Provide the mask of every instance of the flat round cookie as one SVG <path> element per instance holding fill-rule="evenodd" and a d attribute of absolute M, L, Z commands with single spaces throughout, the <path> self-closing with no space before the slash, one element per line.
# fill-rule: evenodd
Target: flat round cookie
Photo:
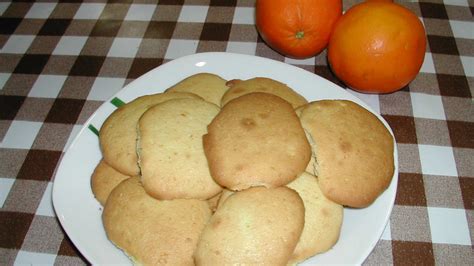
<path fill-rule="evenodd" d="M 139 120 L 139 136 L 138 147 L 142 181 L 145 189 L 150 195 L 159 199 L 192 198 L 207 200 L 219 193 L 222 189 L 211 176 L 203 148 L 202 137 L 207 132 L 207 126 L 220 110 L 216 105 L 200 99 L 174 99 L 159 104 L 147 110 Z"/>
<path fill-rule="evenodd" d="M 226 80 L 217 75 L 209 73 L 198 73 L 187 78 L 179 82 L 173 86 L 168 89 L 167 88 L 167 92 L 188 92 L 196 94 L 203 98 L 205 100 L 220 106 L 221 99 L 224 94 L 228 88 L 226 85 Z"/>
<path fill-rule="evenodd" d="M 174 92 L 172 93 L 162 93 L 142 96 L 116 109 L 104 122 L 99 132 L 100 147 L 105 161 L 111 166 L 123 174 L 130 176 L 134 176 L 140 173 L 137 161 L 136 145 L 137 135 L 136 129 L 138 120 L 145 111 L 150 107 L 161 102 L 178 98 L 201 98 L 195 94 L 180 92 Z"/>
<path fill-rule="evenodd" d="M 305 207 L 305 221 L 304 228 L 298 243 L 294 251 L 290 260 L 290 264 L 295 264 L 305 260 L 317 254 L 322 253 L 327 251 L 335 245 L 339 238 L 340 233 L 343 220 L 343 206 L 327 199 L 321 191 L 316 177 L 310 174 L 305 172 L 286 186 L 296 191 L 302 199 Z"/>
<path fill-rule="evenodd" d="M 91 188 L 94 195 L 101 205 L 104 206 L 107 199 L 111 191 L 121 182 L 126 179 L 130 178 L 130 176 L 124 175 L 119 172 L 110 166 L 103 160 L 101 160 L 95 169 L 91 177 Z"/>
<path fill-rule="evenodd" d="M 138 265 L 193 265 L 193 254 L 202 231 L 211 216 L 211 211 L 206 201 L 180 199 L 168 201 L 160 201 L 149 196 L 144 190 L 138 178 L 130 178 L 119 184 L 111 193 L 104 208 L 102 219 L 107 236 L 115 245 L 121 249 Z"/>
<path fill-rule="evenodd" d="M 233 99 L 249 93 L 256 92 L 262 92 L 266 93 L 273 94 L 282 98 L 287 101 L 295 108 L 303 105 L 307 103 L 307 100 L 291 88 L 285 84 L 275 80 L 269 78 L 261 77 L 251 78 L 253 79 L 243 80 L 232 80 L 227 83 L 230 87 L 227 91 L 222 97 L 221 106 L 223 106 Z"/>
<path fill-rule="evenodd" d="M 304 208 L 302 200 L 295 191 L 285 187 L 281 187 L 268 189 L 263 187 L 254 187 L 243 191 L 237 192 L 228 197 L 216 211 L 203 231 L 195 253 L 195 261 L 197 265 L 287 265 L 303 229 L 304 221 Z"/>
<path fill-rule="evenodd" d="M 314 165 L 307 167 L 318 177 L 320 187 L 325 196 L 331 200 L 342 205 L 353 207 L 365 207 L 371 204 L 390 184 L 394 171 L 394 141 L 392 136 L 385 126 L 375 115 L 353 102 L 345 100 L 323 100 L 310 103 L 302 110 L 300 118 L 303 126 L 309 135 L 315 157 Z"/>
<path fill-rule="evenodd" d="M 222 186 L 232 190 L 241 190 L 253 186 L 275 187 L 285 185 L 293 180 L 304 171 L 310 159 L 311 150 L 303 129 L 297 116 L 291 105 L 280 97 L 271 94 L 258 92 L 244 95 L 231 101 L 224 106 L 208 127 L 208 132 L 203 139 L 205 152 L 213 178 Z"/>

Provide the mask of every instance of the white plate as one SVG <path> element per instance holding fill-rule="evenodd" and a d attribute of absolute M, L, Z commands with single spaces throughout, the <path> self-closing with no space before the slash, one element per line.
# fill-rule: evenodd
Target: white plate
<path fill-rule="evenodd" d="M 91 116 L 64 154 L 56 175 L 53 188 L 53 204 L 59 220 L 70 239 L 86 259 L 93 264 L 129 264 L 128 258 L 107 239 L 101 221 L 102 208 L 93 195 L 90 188 L 90 177 L 101 156 L 97 136 L 86 127 L 91 124 L 99 129 L 105 119 L 115 108 L 108 100 Z M 259 57 L 226 53 L 201 53 L 180 58 L 162 65 L 130 83 L 114 96 L 126 102 L 142 95 L 160 92 L 190 75 L 201 72 L 215 73 L 226 79 L 245 79 L 257 76 L 269 77 L 286 83 L 310 101 L 324 99 L 347 99 L 356 102 L 375 114 L 391 132 L 390 128 L 384 119 L 374 112 L 362 101 L 338 86 L 310 72 L 281 62 Z M 330 251 L 307 260 L 304 264 L 361 264 L 370 253 L 378 241 L 389 218 L 394 202 L 398 177 L 398 168 L 397 151 L 395 146 L 394 156 L 395 171 L 391 185 L 370 207 L 362 209 L 345 209 L 342 229 L 339 241 Z"/>

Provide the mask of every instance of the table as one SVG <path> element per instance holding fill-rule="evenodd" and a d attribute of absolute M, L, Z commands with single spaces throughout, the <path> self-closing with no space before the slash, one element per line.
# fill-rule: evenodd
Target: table
<path fill-rule="evenodd" d="M 69 144 L 89 116 L 104 102 L 124 86 L 149 70 L 178 57 L 199 52 L 224 51 L 262 56 L 295 65 L 344 86 L 328 69 L 325 52 L 304 61 L 286 58 L 270 49 L 259 37 L 254 25 L 254 0 L 161 0 L 158 4 L 153 0 L 79 1 L 47 1 L 0 1 L 0 260 L 0 264 L 88 264 L 68 238 L 55 216 L 51 201 L 51 193 L 56 169 Z M 394 131 L 399 155 L 399 178 L 397 195 L 390 221 L 377 245 L 364 264 L 369 265 L 392 264 L 427 264 L 474 265 L 472 242 L 474 235 L 474 110 L 473 106 L 474 70 L 474 2 L 466 0 L 448 1 L 402 2 L 421 18 L 426 28 L 428 44 L 424 63 L 417 78 L 401 91 L 383 95 L 367 95 L 349 91 L 359 97 L 385 118 Z M 359 1 L 344 1 L 345 10 Z"/>

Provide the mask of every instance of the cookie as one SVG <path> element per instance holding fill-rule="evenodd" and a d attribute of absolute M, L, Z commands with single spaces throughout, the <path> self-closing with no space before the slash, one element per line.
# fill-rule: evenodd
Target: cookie
<path fill-rule="evenodd" d="M 227 103 L 213 120 L 208 127 L 208 133 L 203 137 L 204 148 L 212 175 L 218 184 L 231 190 L 241 190 L 253 186 L 275 187 L 285 185 L 293 180 L 303 172 L 310 159 L 311 149 L 299 120 L 293 108 L 288 102 L 277 96 L 266 93 L 257 92 L 246 94 Z"/>
<path fill-rule="evenodd" d="M 179 200 L 162 201 L 152 198 L 146 193 L 137 177 L 128 179 L 119 184 L 111 193 L 104 208 L 102 219 L 107 236 L 114 244 L 125 252 L 136 264 L 143 265 L 193 265 L 193 253 L 196 248 L 199 237 L 204 227 L 211 217 L 211 211 L 206 201 L 178 199 Z"/>
<path fill-rule="evenodd" d="M 199 96 L 190 93 L 176 92 L 171 93 L 162 93 L 142 96 L 116 109 L 104 122 L 99 132 L 100 147 L 103 155 L 103 159 L 112 167 L 125 175 L 132 176 L 138 175 L 140 171 L 137 162 L 136 144 L 137 136 L 136 131 L 137 123 L 142 114 L 150 107 L 164 101 L 177 98 L 200 98 Z"/>
<path fill-rule="evenodd" d="M 91 188 L 93 193 L 95 197 L 103 207 L 111 191 L 121 182 L 126 179 L 131 177 L 122 174 L 110 166 L 103 160 L 101 160 L 95 169 L 91 177 Z"/>
<path fill-rule="evenodd" d="M 228 88 L 226 85 L 226 80 L 217 75 L 209 73 L 198 73 L 187 78 L 181 81 L 168 89 L 167 88 L 167 92 L 188 92 L 196 94 L 203 98 L 205 100 L 215 104 L 219 106 L 222 97 Z"/>
<path fill-rule="evenodd" d="M 207 161 L 203 150 L 202 137 L 207 132 L 207 126 L 220 110 L 216 105 L 200 99 L 174 99 L 159 104 L 147 110 L 139 120 L 139 139 L 138 143 L 139 163 L 141 170 L 141 177 L 145 190 L 151 195 L 159 199 L 192 198 L 206 200 L 218 194 L 222 189 L 211 177 Z"/>
<path fill-rule="evenodd" d="M 319 180 L 320 187 L 325 196 L 331 200 L 342 205 L 359 208 L 368 206 L 389 186 L 394 172 L 394 140 L 390 132 L 376 116 L 364 108 L 353 102 L 345 100 L 323 100 L 310 103 L 303 108 L 300 116 L 301 122 L 307 133 L 314 152 L 315 161 L 308 167 Z"/>
<path fill-rule="evenodd" d="M 249 93 L 256 92 L 261 92 L 273 94 L 278 96 L 289 102 L 294 108 L 301 106 L 307 103 L 307 100 L 291 88 L 285 84 L 275 80 L 269 78 L 261 77 L 251 78 L 253 79 L 243 80 L 232 80 L 227 83 L 230 87 L 227 91 L 222 97 L 221 102 L 221 106 L 223 106 L 233 99 Z"/>
<path fill-rule="evenodd" d="M 296 191 L 302 199 L 305 207 L 305 222 L 303 231 L 290 260 L 290 264 L 295 264 L 305 260 L 317 254 L 322 253 L 327 251 L 335 245 L 339 238 L 340 233 L 343 220 L 343 206 L 327 199 L 321 191 L 316 177 L 310 174 L 305 172 L 286 186 Z"/>
<path fill-rule="evenodd" d="M 237 192 L 228 197 L 213 215 L 203 231 L 195 253 L 195 261 L 197 265 L 232 265 L 236 264 L 247 265 L 287 265 L 303 229 L 304 221 L 304 208 L 302 200 L 295 191 L 285 187 L 281 187 L 268 189 L 263 187 L 254 187 L 243 191 Z"/>

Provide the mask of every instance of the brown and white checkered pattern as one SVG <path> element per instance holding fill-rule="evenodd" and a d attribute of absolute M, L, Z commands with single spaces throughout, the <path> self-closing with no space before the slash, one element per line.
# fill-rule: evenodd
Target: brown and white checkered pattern
<path fill-rule="evenodd" d="M 209 51 L 225 51 L 268 57 L 306 69 L 343 86 L 333 75 L 327 65 L 325 52 L 306 60 L 289 59 L 270 49 L 258 35 L 254 25 L 254 0 L 162 0 L 82 1 L 78 0 L 48 1 L 0 1 L 0 260 L 0 265 L 21 264 L 88 264 L 69 240 L 56 219 L 51 202 L 51 190 L 55 171 L 68 144 L 91 114 L 107 99 L 132 80 L 163 63 L 185 55 Z M 364 264 L 370 265 L 391 264 L 427 264 L 474 265 L 472 242 L 474 235 L 474 110 L 473 106 L 474 70 L 474 3 L 469 0 L 401 2 L 416 13 L 424 23 L 427 32 L 428 46 L 421 72 L 411 84 L 399 92 L 385 95 L 367 95 L 350 91 L 381 113 L 392 127 L 398 143 L 400 173 L 396 201 L 390 221 L 381 239 Z M 357 1 L 344 1 L 345 10 Z"/>

